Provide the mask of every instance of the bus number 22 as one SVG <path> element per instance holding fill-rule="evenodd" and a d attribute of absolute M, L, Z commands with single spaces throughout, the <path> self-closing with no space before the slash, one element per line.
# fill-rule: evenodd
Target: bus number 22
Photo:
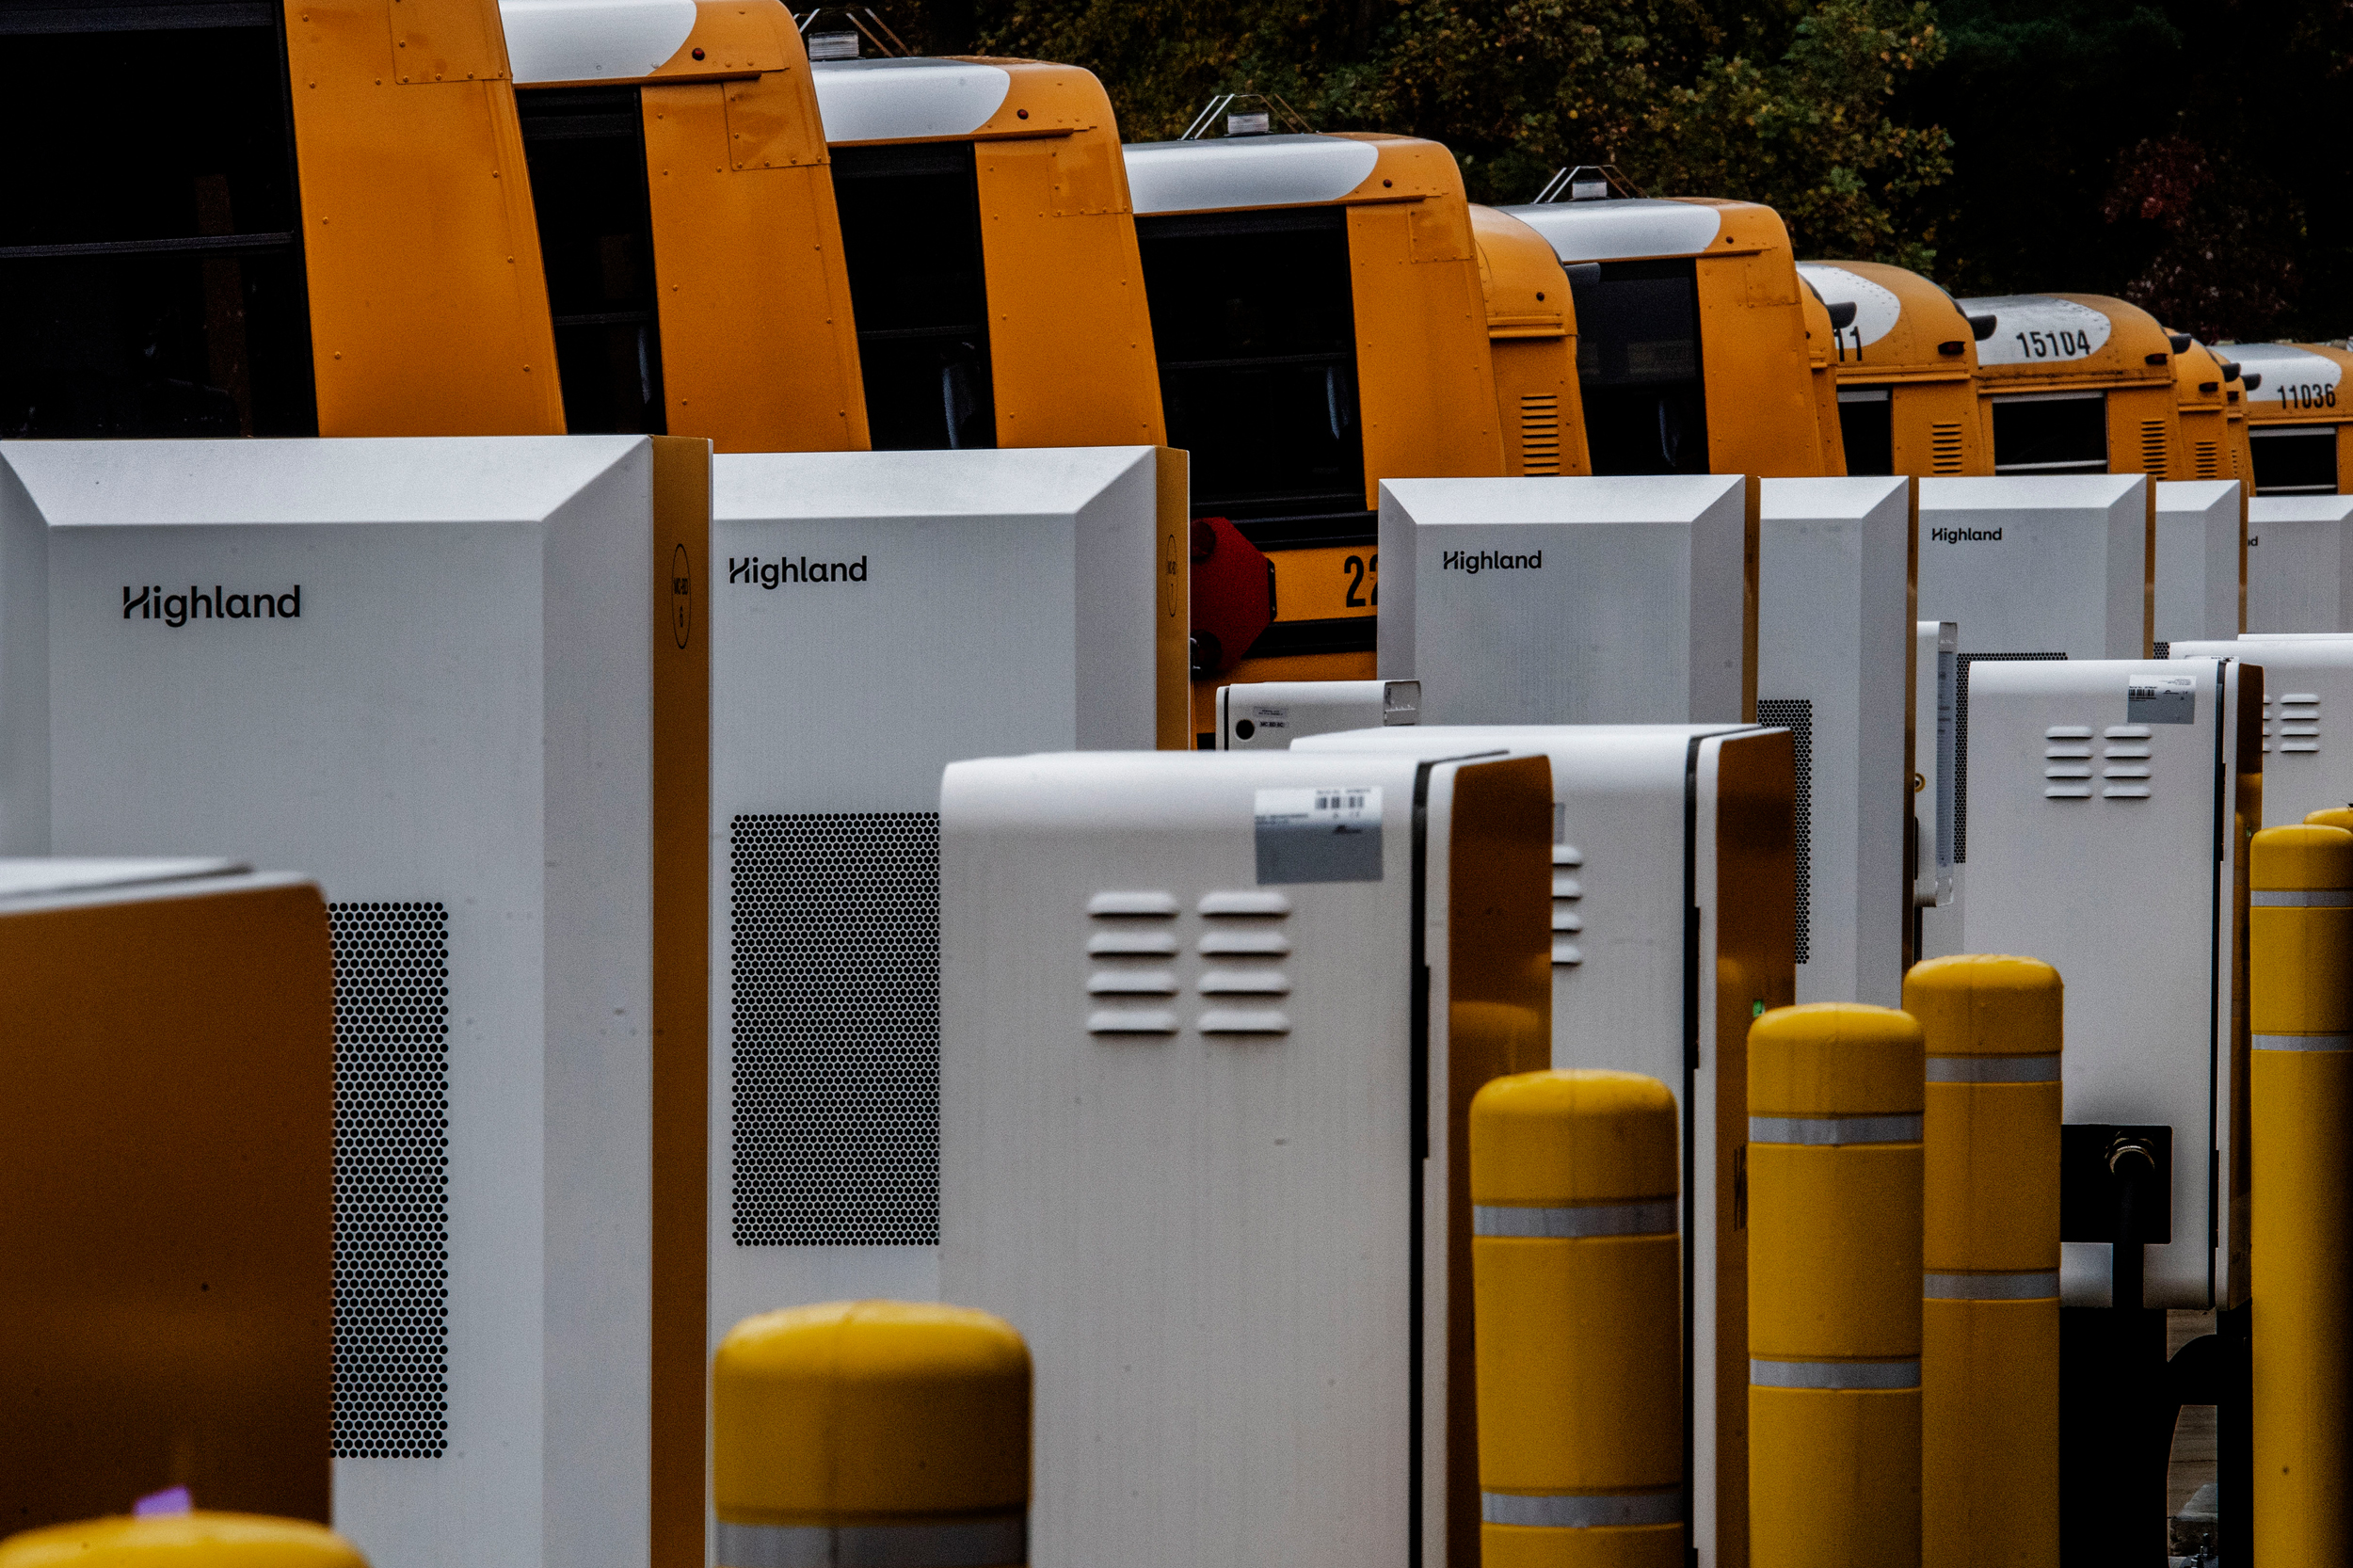
<path fill-rule="evenodd" d="M 1378 557 L 1376 552 L 1369 558 L 1352 553 L 1343 560 L 1343 569 L 1352 575 L 1345 598 L 1346 607 L 1377 607 L 1378 600 L 1377 580 Z M 1369 570 L 1375 580 L 1368 594 L 1366 581 Z"/>

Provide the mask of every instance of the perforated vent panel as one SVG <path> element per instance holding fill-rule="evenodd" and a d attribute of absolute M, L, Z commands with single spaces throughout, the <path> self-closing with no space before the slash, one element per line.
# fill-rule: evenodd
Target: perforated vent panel
<path fill-rule="evenodd" d="M 447 914 L 440 903 L 347 903 L 328 904 L 334 970 L 335 1059 L 333 1454 L 343 1458 L 433 1458 L 444 1451 L 447 1382 Z"/>
<path fill-rule="evenodd" d="M 732 1237 L 740 1245 L 933 1244 L 938 1234 L 939 914 L 937 815 L 934 812 L 739 815 L 731 823 Z"/>
<path fill-rule="evenodd" d="M 1810 879 L 1813 826 L 1811 804 L 1812 708 L 1810 699 L 1759 699 L 1755 702 L 1757 724 L 1786 728 L 1792 732 L 1795 759 L 1796 964 L 1807 964 L 1810 953 Z"/>
<path fill-rule="evenodd" d="M 1953 784 L 1953 860 L 1956 864 L 1966 863 L 1969 757 L 1970 670 L 1976 661 L 2065 661 L 2065 652 L 2029 652 L 1962 653 L 1958 656 L 1956 678 Z"/>

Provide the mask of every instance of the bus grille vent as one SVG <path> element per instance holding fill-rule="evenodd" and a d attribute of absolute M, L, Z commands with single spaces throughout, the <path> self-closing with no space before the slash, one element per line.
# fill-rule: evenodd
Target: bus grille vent
<path fill-rule="evenodd" d="M 2148 420 L 2143 422 L 2141 442 L 2144 472 L 2154 478 L 2164 478 L 2168 471 L 2168 444 L 2166 429 L 2162 421 Z"/>
<path fill-rule="evenodd" d="M 2220 455 L 2217 443 L 2213 441 L 2199 441 L 2194 444 L 2194 457 L 2195 476 L 2200 479 L 2215 479 L 2220 477 Z"/>
<path fill-rule="evenodd" d="M 1961 426 L 1959 423 L 1936 422 L 1930 424 L 1931 443 L 1931 472 L 1937 474 L 1959 474 L 1963 472 L 1964 462 Z"/>
<path fill-rule="evenodd" d="M 1558 395 L 1528 393 L 1521 397 L 1521 433 L 1523 472 L 1529 475 L 1560 473 L 1560 416 Z"/>

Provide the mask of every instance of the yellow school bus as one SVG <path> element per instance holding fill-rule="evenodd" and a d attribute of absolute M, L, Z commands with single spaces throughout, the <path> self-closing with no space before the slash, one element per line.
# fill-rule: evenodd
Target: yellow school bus
<path fill-rule="evenodd" d="M 1847 473 L 1843 426 L 1838 400 L 1837 320 L 1848 312 L 1834 312 L 1818 292 L 1801 276 L 1801 305 L 1805 328 L 1809 375 L 1817 432 L 1826 473 Z"/>
<path fill-rule="evenodd" d="M 1190 451 L 1195 536 L 1195 731 L 1212 732 L 1215 685 L 1235 680 L 1369 679 L 1374 674 L 1378 486 L 1385 476 L 1496 476 L 1507 472 L 1478 248 L 1457 163 L 1438 143 L 1383 134 L 1246 133 L 1128 146 L 1126 161 L 1146 283 L 1169 444 Z M 1238 607 L 1222 601 L 1228 593 L 1257 597 Z"/>
<path fill-rule="evenodd" d="M 2262 494 L 2353 493 L 2353 442 L 2342 438 L 2342 425 L 2353 417 L 2353 391 L 2345 385 L 2353 356 L 2343 343 L 2227 344 L 2221 349 L 2241 366 L 2246 392 L 2244 403 L 2255 492 Z"/>
<path fill-rule="evenodd" d="M 1568 276 L 1547 242 L 1530 227 L 1494 208 L 1473 203 L 1469 210 L 1479 260 L 1507 475 L 1584 474 L 1590 472 L 1577 366 L 1577 330 Z"/>
<path fill-rule="evenodd" d="M 811 49 L 854 306 L 868 427 L 875 449 L 1162 443 L 1165 434 L 1143 276 L 1115 120 L 1100 81 L 1080 67 L 1015 59 L 856 56 L 857 34 L 813 33 Z"/>
<path fill-rule="evenodd" d="M 506 55 L 494 0 L 333 0 L 281 7 L 267 0 L 132 7 L 64 3 L 12 14 L 0 61 L 0 108 L 22 150 L 0 221 L 0 435 L 23 437 L 292 436 L 317 433 L 539 433 L 563 429 L 557 368 Z M 104 73 L 105 112 L 87 113 L 93 62 Z"/>
<path fill-rule="evenodd" d="M 1971 317 L 1992 316 L 1995 323 L 1977 345 L 1979 408 L 1995 473 L 2140 472 L 2161 479 L 2176 477 L 2182 444 L 2174 389 L 2175 341 L 2149 313 L 2121 300 L 2093 295 L 2050 294 L 1962 298 L 1957 303 Z"/>
<path fill-rule="evenodd" d="M 707 437 L 722 451 L 861 449 L 869 443 L 841 239 L 809 65 L 789 12 L 772 0 L 697 0 L 693 10 L 659 0 L 623 0 L 600 8 L 509 4 L 502 8 L 561 380 L 564 427 L 572 433 L 645 431 Z"/>
<path fill-rule="evenodd" d="M 1785 227 L 1773 209 L 1751 202 L 1623 196 L 1599 171 L 1577 170 L 1553 183 L 1571 199 L 1502 209 L 1543 233 L 1571 276 L 1578 330 L 1578 367 L 1591 465 L 1596 473 L 1744 472 L 1773 476 L 1810 476 L 1840 472 L 1837 426 L 1817 414 L 1817 370 L 1808 337 L 1806 291 L 1800 287 Z"/>
<path fill-rule="evenodd" d="M 2252 391 L 2243 367 L 2234 360 L 2225 360 L 2222 365 L 2228 375 L 2226 381 L 2226 407 L 2227 444 L 2232 456 L 2232 476 L 2241 482 L 2242 504 L 2255 492 L 2254 466 L 2248 414 Z"/>
<path fill-rule="evenodd" d="M 1881 264 L 1839 261 L 1799 264 L 1799 272 L 1833 315 L 1833 341 L 1846 472 L 1853 474 L 1986 475 L 1993 470 L 1977 407 L 1976 340 L 1994 324 L 1986 316 L 1972 318 L 1939 286 L 1912 271 Z"/>
<path fill-rule="evenodd" d="M 2203 480 L 2247 479 L 2252 473 L 2246 442 L 2241 366 L 2192 338 L 2174 355 L 2175 400 L 2182 439 L 2181 456 L 2172 477 Z"/>

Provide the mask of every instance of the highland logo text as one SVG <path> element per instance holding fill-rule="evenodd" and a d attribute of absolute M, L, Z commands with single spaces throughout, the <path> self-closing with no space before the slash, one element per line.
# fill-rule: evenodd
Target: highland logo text
<path fill-rule="evenodd" d="M 1502 553 L 1489 551 L 1453 551 L 1443 553 L 1441 564 L 1442 570 L 1458 570 L 1472 574 L 1486 570 L 1542 569 L 1542 553 L 1541 550 L 1524 554 Z"/>
<path fill-rule="evenodd" d="M 226 592 L 218 584 L 209 592 L 193 585 L 184 591 L 167 592 L 161 584 L 122 587 L 122 618 L 161 619 L 175 630 L 195 619 L 300 618 L 302 586 L 296 584 L 288 592 Z"/>
<path fill-rule="evenodd" d="M 2004 531 L 1998 527 L 1990 530 L 1962 527 L 1933 527 L 1930 536 L 1933 542 L 2001 541 Z"/>
<path fill-rule="evenodd" d="M 868 559 L 862 555 L 856 562 L 813 561 L 805 556 L 795 558 L 780 557 L 773 561 L 757 558 L 728 558 L 728 583 L 752 584 L 772 590 L 785 583 L 868 582 Z"/>

